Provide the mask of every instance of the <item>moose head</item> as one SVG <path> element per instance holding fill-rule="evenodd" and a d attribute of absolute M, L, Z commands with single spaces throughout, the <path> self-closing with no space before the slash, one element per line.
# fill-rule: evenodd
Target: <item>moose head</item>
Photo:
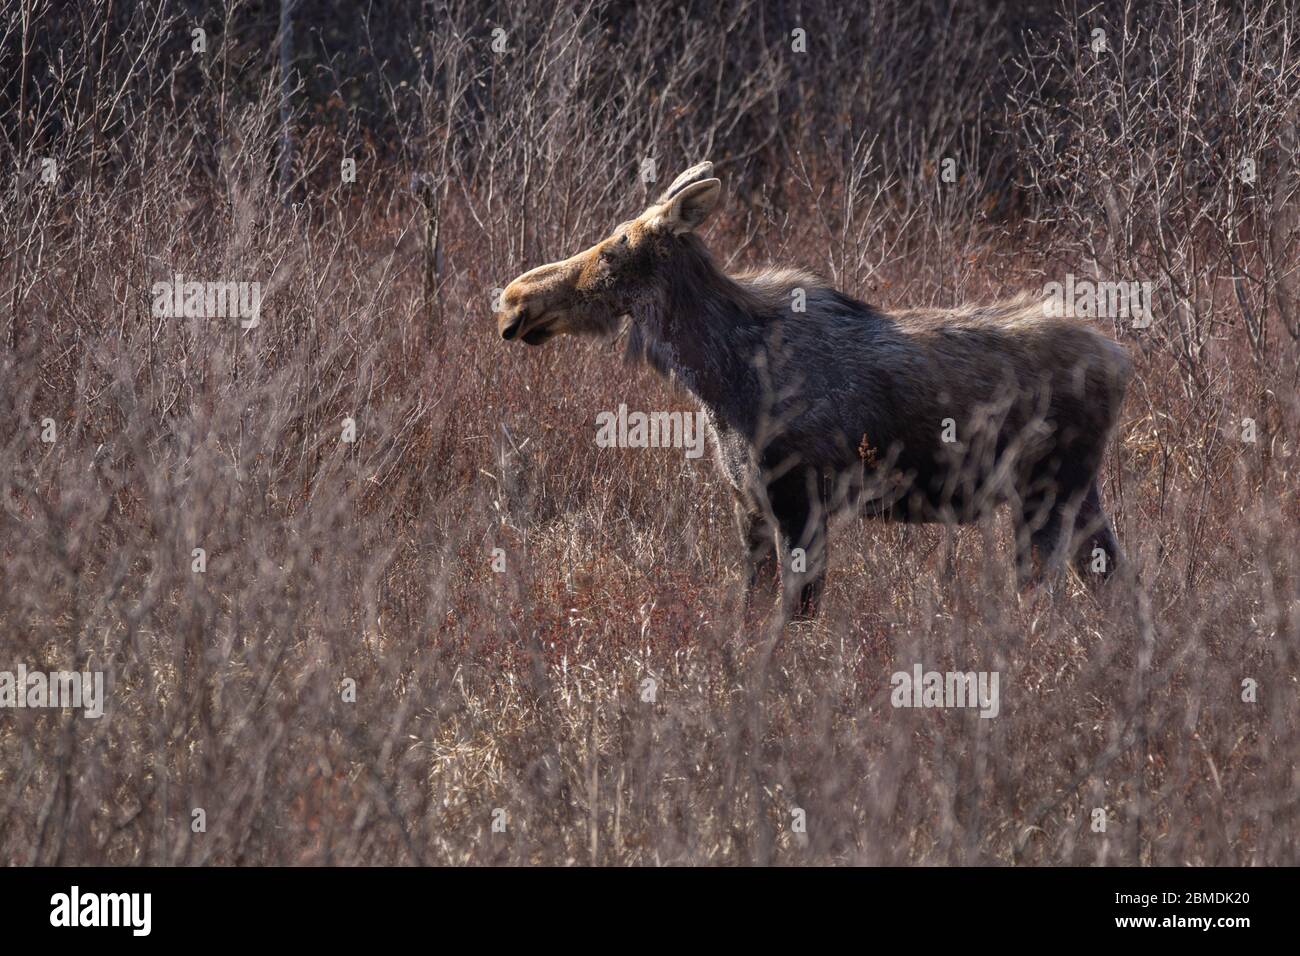
<path fill-rule="evenodd" d="M 667 273 L 687 236 L 705 221 L 718 201 L 721 181 L 712 177 L 713 163 L 705 161 L 686 170 L 641 215 L 616 227 L 611 235 L 590 248 L 564 260 L 534 268 L 515 279 L 505 288 L 496 322 L 503 340 L 520 340 L 529 345 L 540 345 L 559 333 L 605 335 L 616 330 L 619 320 L 663 287 Z"/>

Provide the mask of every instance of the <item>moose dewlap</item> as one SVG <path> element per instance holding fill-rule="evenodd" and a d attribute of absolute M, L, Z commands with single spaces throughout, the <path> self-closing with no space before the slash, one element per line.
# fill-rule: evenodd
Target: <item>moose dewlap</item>
<path fill-rule="evenodd" d="M 1078 319 L 1049 314 L 1041 300 L 1027 297 L 989 306 L 884 312 L 839 292 L 812 274 L 786 267 L 729 275 L 715 264 L 696 232 L 718 203 L 721 184 L 708 161 L 686 170 L 649 208 L 588 250 L 520 275 L 505 289 L 497 322 L 501 338 L 537 346 L 562 333 L 612 336 L 626 326 L 629 358 L 645 361 L 690 391 L 700 404 L 720 466 L 732 487 L 751 588 L 780 574 L 789 614 L 814 614 L 824 579 L 827 515 L 849 505 L 879 518 L 907 521 L 970 521 L 1000 503 L 1010 504 L 1017 529 L 1017 565 L 1022 582 L 1029 582 L 1070 556 L 1086 578 L 1101 578 L 1113 570 L 1121 555 L 1099 497 L 1097 475 L 1132 369 L 1124 349 Z"/>

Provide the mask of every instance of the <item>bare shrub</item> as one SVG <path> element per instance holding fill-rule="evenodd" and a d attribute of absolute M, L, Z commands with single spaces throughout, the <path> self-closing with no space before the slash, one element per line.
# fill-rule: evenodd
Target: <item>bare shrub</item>
<path fill-rule="evenodd" d="M 0 709 L 0 861 L 13 864 L 754 863 L 1296 864 L 1297 664 L 1294 10 L 1283 4 L 1087 9 L 1056 23 L 978 16 L 981 5 L 877 3 L 855 17 L 824 4 L 428 4 L 341 31 L 326 6 L 303 2 L 294 34 L 291 171 L 282 185 L 277 23 L 236 2 L 212 15 L 184 5 L 0 1 L 0 153 L 11 176 L 0 204 L 0 502 L 0 668 L 104 670 L 110 694 L 104 718 L 69 710 Z M 797 627 L 741 612 L 729 500 L 708 466 L 666 453 L 595 447 L 593 414 L 621 403 L 684 410 L 689 399 L 619 360 L 618 344 L 531 355 L 501 349 L 490 317 L 495 288 L 634 212 L 645 159 L 665 175 L 709 152 L 741 197 L 708 234 L 739 265 L 789 259 L 882 306 L 945 305 L 1036 286 L 1063 271 L 1160 280 L 1154 327 L 1114 330 L 1141 355 L 1104 490 L 1137 573 L 1098 601 L 1073 585 L 1020 597 L 994 518 L 968 529 L 860 526 L 831 562 L 823 618 Z M 891 675 L 914 666 L 1002 674 L 1001 714 L 892 707 Z M 152 285 L 180 273 L 187 279 L 262 283 L 260 323 L 154 315 Z M 1094 22 L 1106 29 L 1112 53 L 1096 59 L 1087 45 Z M 207 53 L 190 49 L 195 22 L 207 30 Z M 794 28 L 806 29 L 811 54 L 791 50 Z M 1231 174 L 1255 157 L 1254 187 Z"/>

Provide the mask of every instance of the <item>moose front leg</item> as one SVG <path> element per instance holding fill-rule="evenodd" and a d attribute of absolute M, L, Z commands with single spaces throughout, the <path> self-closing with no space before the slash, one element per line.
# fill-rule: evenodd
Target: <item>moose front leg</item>
<path fill-rule="evenodd" d="M 775 532 L 772 520 L 754 505 L 738 497 L 735 506 L 735 515 L 745 556 L 745 598 L 747 605 L 755 593 L 767 593 L 777 583 L 778 577 L 777 571 L 778 567 Z"/>
<path fill-rule="evenodd" d="M 825 506 L 816 491 L 800 484 L 770 490 L 771 503 L 777 522 L 784 612 L 787 620 L 806 620 L 816 617 L 824 585 L 827 550 L 827 526 Z"/>

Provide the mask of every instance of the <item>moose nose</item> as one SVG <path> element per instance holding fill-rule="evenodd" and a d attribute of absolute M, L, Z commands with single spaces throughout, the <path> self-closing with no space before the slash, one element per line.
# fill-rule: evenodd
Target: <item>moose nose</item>
<path fill-rule="evenodd" d="M 521 328 L 525 315 L 524 310 L 519 310 L 512 313 L 505 315 L 500 322 L 500 333 L 503 340 L 511 340 L 517 335 Z"/>

